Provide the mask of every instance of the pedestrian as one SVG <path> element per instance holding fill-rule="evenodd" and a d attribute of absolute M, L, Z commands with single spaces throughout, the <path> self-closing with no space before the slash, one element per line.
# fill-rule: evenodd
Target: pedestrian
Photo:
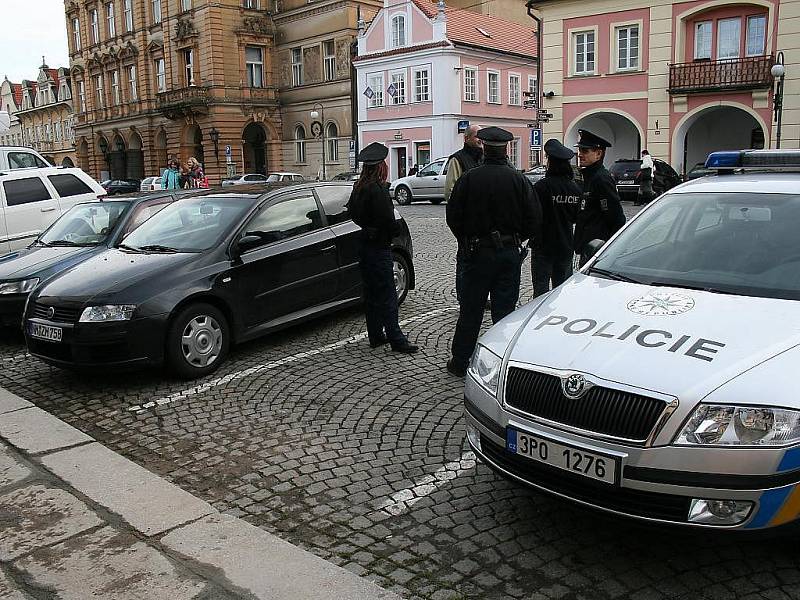
<path fill-rule="evenodd" d="M 612 147 L 608 141 L 586 130 L 579 130 L 579 140 L 577 144 L 579 161 L 583 183 L 583 188 L 580 209 L 577 216 L 574 237 L 574 248 L 580 259 L 580 265 L 583 266 L 589 259 L 589 242 L 597 239 L 606 241 L 625 224 L 625 219 L 614 179 L 603 163 L 607 148 Z"/>
<path fill-rule="evenodd" d="M 654 163 L 652 158 L 647 150 L 642 150 L 641 154 L 642 158 L 639 177 L 639 188 L 637 198 L 634 204 L 638 206 L 651 201 L 655 195 L 652 187 L 654 170 Z"/>
<path fill-rule="evenodd" d="M 453 375 L 463 377 L 478 339 L 486 302 L 491 293 L 491 322 L 496 323 L 513 311 L 519 298 L 521 269 L 525 241 L 538 236 L 541 225 L 541 209 L 533 188 L 525 176 L 507 167 L 507 144 L 514 139 L 512 133 L 496 127 L 488 127 L 477 132 L 485 151 L 484 162 L 461 175 L 455 184 L 447 208 L 447 223 L 463 250 L 462 296 L 458 320 L 451 347 L 452 355 L 446 369 Z"/>
<path fill-rule="evenodd" d="M 374 141 L 358 154 L 358 160 L 363 163 L 362 172 L 351 193 L 348 205 L 351 218 L 362 229 L 359 244 L 359 264 L 362 278 L 368 338 L 373 349 L 389 342 L 393 351 L 410 354 L 417 352 L 418 347 L 410 343 L 398 324 L 398 300 L 394 280 L 391 240 L 401 229 L 394 215 L 394 206 L 388 191 L 388 168 L 385 159 L 388 154 L 388 147 Z"/>
<path fill-rule="evenodd" d="M 189 187 L 195 188 L 200 187 L 204 177 L 202 166 L 195 157 L 190 157 L 187 163 L 189 171 L 189 180 L 190 184 Z"/>
<path fill-rule="evenodd" d="M 412 176 L 417 174 L 419 171 L 419 169 L 418 164 L 415 163 L 409 171 L 408 174 L 408 176 Z"/>
<path fill-rule="evenodd" d="M 571 276 L 573 268 L 573 228 L 581 200 L 582 190 L 575 180 L 571 161 L 576 153 L 555 139 L 549 139 L 544 146 L 544 151 L 547 157 L 547 168 L 545 176 L 534 184 L 534 189 L 541 205 L 543 222 L 541 236 L 534 241 L 531 265 L 534 297 L 547 293 L 550 289 L 551 281 L 553 290 Z"/>
<path fill-rule="evenodd" d="M 180 168 L 180 181 L 181 189 L 187 189 L 192 186 L 190 184 L 191 175 L 189 167 L 187 162 L 182 162 Z"/>
<path fill-rule="evenodd" d="M 446 166 L 445 199 L 448 203 L 455 184 L 463 173 L 482 164 L 484 157 L 482 143 L 478 136 L 480 129 L 479 125 L 470 125 L 464 132 L 463 148 L 449 157 Z M 456 255 L 456 293 L 457 301 L 461 304 L 462 292 L 464 247 L 459 246 Z"/>
<path fill-rule="evenodd" d="M 167 167 L 162 174 L 162 187 L 167 190 L 174 189 L 181 189 L 181 174 L 179 168 L 179 163 L 177 159 L 173 158 L 168 161 Z"/>

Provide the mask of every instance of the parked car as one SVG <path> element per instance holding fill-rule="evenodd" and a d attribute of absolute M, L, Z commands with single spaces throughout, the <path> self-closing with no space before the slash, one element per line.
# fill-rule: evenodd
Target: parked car
<path fill-rule="evenodd" d="M 44 230 L 76 203 L 94 200 L 106 194 L 105 190 L 82 170 L 75 168 L 48 167 L 44 168 L 18 169 L 0 173 L 0 236 L 0 254 L 27 246 Z"/>
<path fill-rule="evenodd" d="M 617 190 L 622 200 L 637 201 L 639 188 L 639 178 L 641 167 L 641 159 L 619 159 L 611 166 L 610 171 L 616 182 Z M 653 191 L 658 196 L 682 182 L 680 177 L 671 166 L 662 160 L 654 158 Z"/>
<path fill-rule="evenodd" d="M 351 171 L 349 172 L 340 173 L 333 177 L 331 181 L 349 181 L 353 182 L 358 180 L 360 176 L 360 172 Z"/>
<path fill-rule="evenodd" d="M 17 169 L 38 168 L 44 168 L 52 166 L 43 156 L 36 151 L 28 147 L 8 146 L 0 146 L 0 171 L 4 171 Z"/>
<path fill-rule="evenodd" d="M 140 191 L 141 181 L 134 179 L 129 179 L 123 180 L 117 179 L 119 180 L 108 180 L 101 183 L 101 186 L 105 189 L 108 196 L 120 194 L 125 194 Z"/>
<path fill-rule="evenodd" d="M 271 183 L 277 182 L 290 181 L 297 182 L 306 181 L 303 175 L 298 173 L 284 172 L 278 172 L 276 173 L 270 173 L 267 178 L 267 181 Z"/>
<path fill-rule="evenodd" d="M 213 372 L 223 362 L 230 346 L 329 312 L 361 303 L 361 277 L 357 267 L 359 227 L 349 218 L 346 206 L 353 185 L 341 183 L 243 186 L 233 191 L 204 191 L 171 204 L 126 237 L 120 245 L 95 256 L 37 287 L 30 296 L 25 317 L 25 336 L 30 353 L 58 367 L 130 367 L 165 363 L 181 377 L 194 378 Z M 395 281 L 400 302 L 414 285 L 413 250 L 409 230 L 404 220 L 396 213 L 402 233 L 393 242 Z"/>
<path fill-rule="evenodd" d="M 390 184 L 390 194 L 399 205 L 407 205 L 418 199 L 427 199 L 433 204 L 439 204 L 444 201 L 444 192 L 446 176 L 446 163 L 448 158 L 440 158 L 421 168 L 417 174 L 397 179 Z"/>
<path fill-rule="evenodd" d="M 156 177 L 148 177 L 142 180 L 140 186 L 139 190 L 143 192 L 158 191 L 163 189 L 163 180 L 161 176 Z"/>
<path fill-rule="evenodd" d="M 38 284 L 114 245 L 123 237 L 135 229 L 151 216 L 173 201 L 180 192 L 150 194 L 134 198 L 124 198 L 83 203 L 74 206 L 57 220 L 28 247 L 0 257 L 0 326 L 20 326 L 25 302 L 30 291 Z"/>
<path fill-rule="evenodd" d="M 267 183 L 267 176 L 262 174 L 251 173 L 249 174 L 244 174 L 229 178 L 223 179 L 221 183 L 222 187 L 227 187 L 231 186 L 258 183 Z"/>
<path fill-rule="evenodd" d="M 686 175 L 686 181 L 691 180 L 710 175 L 718 173 L 715 169 L 711 169 L 706 167 L 704 162 L 698 162 Z"/>

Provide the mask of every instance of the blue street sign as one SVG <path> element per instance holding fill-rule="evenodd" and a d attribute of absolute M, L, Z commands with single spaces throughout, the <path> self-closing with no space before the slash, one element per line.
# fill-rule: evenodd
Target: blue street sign
<path fill-rule="evenodd" d="M 541 149 L 542 145 L 542 128 L 531 128 L 530 131 L 530 148 L 536 150 Z"/>
<path fill-rule="evenodd" d="M 461 120 L 459 121 L 458 122 L 458 133 L 462 133 L 466 131 L 470 124 L 469 120 Z"/>
<path fill-rule="evenodd" d="M 232 155 L 232 148 L 230 145 L 226 145 L 225 148 L 225 156 L 227 157 L 231 157 Z"/>

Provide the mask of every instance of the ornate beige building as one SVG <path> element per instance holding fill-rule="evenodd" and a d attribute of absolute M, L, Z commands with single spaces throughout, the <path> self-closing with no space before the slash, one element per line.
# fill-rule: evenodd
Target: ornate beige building
<path fill-rule="evenodd" d="M 22 132 L 18 116 L 16 114 L 20 109 L 22 101 L 22 85 L 18 83 L 13 83 L 6 77 L 0 85 L 0 109 L 8 113 L 10 121 L 10 126 L 7 131 L 0 132 L 0 144 L 19 146 L 23 145 L 23 141 Z"/>

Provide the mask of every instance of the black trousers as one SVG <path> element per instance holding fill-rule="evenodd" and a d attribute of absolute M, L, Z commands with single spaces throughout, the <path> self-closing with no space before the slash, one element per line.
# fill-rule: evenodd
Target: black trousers
<path fill-rule="evenodd" d="M 404 343 L 406 339 L 398 323 L 398 300 L 394 281 L 392 256 L 389 248 L 377 245 L 366 244 L 362 245 L 360 249 L 360 260 L 359 264 L 363 283 L 363 292 L 365 303 L 365 312 L 368 335 L 370 342 L 377 342 L 385 336 L 393 346 Z"/>
<path fill-rule="evenodd" d="M 458 303 L 460 304 L 462 299 L 464 264 L 464 259 L 466 252 L 459 246 L 456 256 L 456 295 Z"/>
<path fill-rule="evenodd" d="M 553 290 L 557 287 L 572 275 L 573 269 L 573 258 L 572 254 L 564 257 L 555 257 L 541 250 L 536 249 L 533 253 L 531 264 L 534 293 L 534 298 L 548 292 L 551 288 L 551 280 Z"/>
<path fill-rule="evenodd" d="M 457 366 L 466 368 L 473 352 L 479 335 L 486 303 L 490 293 L 492 298 L 491 309 L 492 322 L 496 323 L 515 310 L 519 295 L 522 257 L 518 248 L 511 247 L 502 249 L 482 248 L 463 257 L 462 285 L 460 311 L 452 344 L 452 357 Z"/>

